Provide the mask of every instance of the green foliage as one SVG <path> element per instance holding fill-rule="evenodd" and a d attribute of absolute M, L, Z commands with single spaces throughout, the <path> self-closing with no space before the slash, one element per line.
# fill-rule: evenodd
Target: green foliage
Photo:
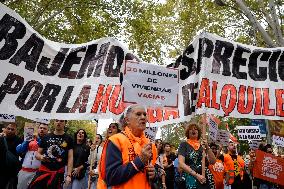
<path fill-rule="evenodd" d="M 8 1 L 3 2 L 9 7 L 18 13 L 37 31 L 45 37 L 54 41 L 68 43 L 84 43 L 96 39 L 104 37 L 115 37 L 127 43 L 130 49 L 145 61 L 150 62 L 156 62 L 163 64 L 172 58 L 172 62 L 178 56 L 200 30 L 204 30 L 243 43 L 261 46 L 266 46 L 266 44 L 257 30 L 247 18 L 235 1 L 223 0 L 210 0 L 206 1 L 192 0 L 176 0 L 154 1 L 150 0 L 140 1 L 106 0 L 63 0 L 59 1 L 51 0 L 31 0 L 27 1 L 21 0 Z M 270 14 L 271 12 L 268 5 L 268 0 L 254 1 L 256 0 L 246 0 L 245 3 L 253 14 L 259 21 L 272 38 L 275 41 L 275 35 L 272 30 L 272 26 L 265 17 L 265 13 Z M 282 22 L 284 18 L 283 13 L 283 2 L 275 0 L 276 8 L 283 33 L 284 26 Z"/>
<path fill-rule="evenodd" d="M 161 128 L 162 130 L 161 134 L 161 138 L 163 142 L 168 142 L 172 145 L 177 149 L 181 141 L 186 140 L 184 128 L 182 125 L 183 124 L 169 124 L 171 125 L 166 125 Z"/>
<path fill-rule="evenodd" d="M 173 146 L 178 147 L 178 146 L 182 141 L 186 140 L 185 133 L 185 129 L 182 123 L 180 124 L 172 124 L 164 126 L 161 129 L 162 132 L 161 137 L 164 142 L 168 142 L 172 144 Z M 229 131 L 237 138 L 237 133 L 236 126 L 247 126 L 251 125 L 251 120 L 249 119 L 242 119 L 227 117 L 223 117 L 217 116 L 220 120 L 221 121 L 219 127 L 218 125 L 218 129 L 225 130 L 226 130 L 227 123 L 229 127 Z M 245 141 L 238 141 L 240 142 L 239 149 L 241 153 L 248 152 L 249 146 L 247 142 Z M 190 120 L 190 122 L 201 123 L 199 122 L 201 119 L 201 115 L 197 115 Z M 208 131 L 208 126 L 207 129 Z"/>
<path fill-rule="evenodd" d="M 88 138 L 93 139 L 94 137 L 96 122 L 91 121 L 87 120 L 70 120 L 67 122 L 66 129 L 66 133 L 72 136 L 73 137 L 75 132 L 79 129 L 84 129 L 86 132 L 88 136 Z M 34 121 L 23 117 L 17 116 L 16 119 L 17 128 L 18 132 L 18 136 L 23 137 L 24 131 L 24 126 L 26 122 L 32 123 Z M 49 123 L 50 131 L 53 132 L 54 130 L 54 120 L 51 120 L 50 125 Z"/>

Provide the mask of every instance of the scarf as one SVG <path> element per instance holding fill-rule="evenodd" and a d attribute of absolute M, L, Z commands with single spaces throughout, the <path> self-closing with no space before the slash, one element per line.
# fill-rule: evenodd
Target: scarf
<path fill-rule="evenodd" d="M 200 142 L 196 139 L 189 139 L 188 138 L 187 143 L 193 147 L 195 149 L 193 150 L 198 150 L 200 147 Z"/>
<path fill-rule="evenodd" d="M 144 134 L 144 133 L 139 137 L 134 136 L 132 133 L 130 128 L 129 127 L 125 127 L 125 130 L 123 132 L 128 138 L 132 144 L 135 152 L 137 154 L 141 154 L 142 147 L 150 142 L 149 139 L 147 139 L 145 135 Z"/>

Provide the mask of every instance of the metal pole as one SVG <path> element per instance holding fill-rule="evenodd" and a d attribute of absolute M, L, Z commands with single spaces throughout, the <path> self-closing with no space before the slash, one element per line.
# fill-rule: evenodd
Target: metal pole
<path fill-rule="evenodd" d="M 265 120 L 267 135 L 266 139 L 267 137 L 267 142 L 268 144 L 272 144 L 271 138 L 271 134 L 269 124 L 269 122 L 266 118 Z"/>

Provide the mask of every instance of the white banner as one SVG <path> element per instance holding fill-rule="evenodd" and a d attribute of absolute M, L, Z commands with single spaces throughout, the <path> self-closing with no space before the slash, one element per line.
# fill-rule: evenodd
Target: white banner
<path fill-rule="evenodd" d="M 223 130 L 218 130 L 217 136 L 216 143 L 217 144 L 225 146 L 229 146 L 228 145 L 230 141 L 230 135 L 229 131 Z"/>
<path fill-rule="evenodd" d="M 123 102 L 132 103 L 143 104 L 149 107 L 171 107 L 178 108 L 178 70 L 159 66 L 157 65 L 127 61 L 125 64 L 125 68 L 122 86 L 123 86 Z"/>
<path fill-rule="evenodd" d="M 247 141 L 252 140 L 262 140 L 262 134 L 260 132 L 259 126 L 237 126 L 239 140 L 243 140 Z"/>
<path fill-rule="evenodd" d="M 82 44 L 66 44 L 58 43 L 45 39 L 35 31 L 17 14 L 0 3 L 0 61 L 1 65 L 0 84 L 0 113 L 21 116 L 29 118 L 60 119 L 90 120 L 102 118 L 112 118 L 116 120 L 128 105 L 122 102 L 122 90 L 119 77 L 124 70 L 123 61 L 134 61 L 141 62 L 141 60 L 114 38 L 105 38 Z M 203 33 L 194 39 L 172 67 L 179 69 L 178 108 L 167 107 L 161 108 L 147 108 L 149 124 L 162 125 L 187 121 L 194 115 L 203 113 L 240 118 L 266 119 L 283 120 L 284 114 L 283 106 L 284 102 L 284 65 L 284 48 L 260 48 L 233 42 L 209 33 Z"/>
<path fill-rule="evenodd" d="M 276 146 L 284 147 L 284 137 L 278 136 L 277 135 L 273 135 L 272 140 L 273 140 L 273 144 Z"/>
<path fill-rule="evenodd" d="M 0 121 L 7 122 L 15 122 L 16 121 L 16 117 L 13 115 L 4 114 L 0 114 Z"/>

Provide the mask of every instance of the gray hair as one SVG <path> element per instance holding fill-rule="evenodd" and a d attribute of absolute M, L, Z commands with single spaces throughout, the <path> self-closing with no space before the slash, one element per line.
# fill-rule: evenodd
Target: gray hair
<path fill-rule="evenodd" d="M 145 109 L 145 107 L 141 105 L 137 104 L 133 104 L 135 105 L 131 105 L 126 109 L 124 115 L 123 113 L 124 117 L 124 118 L 128 116 L 133 110 L 134 109 L 137 107 L 141 107 L 141 108 Z"/>

